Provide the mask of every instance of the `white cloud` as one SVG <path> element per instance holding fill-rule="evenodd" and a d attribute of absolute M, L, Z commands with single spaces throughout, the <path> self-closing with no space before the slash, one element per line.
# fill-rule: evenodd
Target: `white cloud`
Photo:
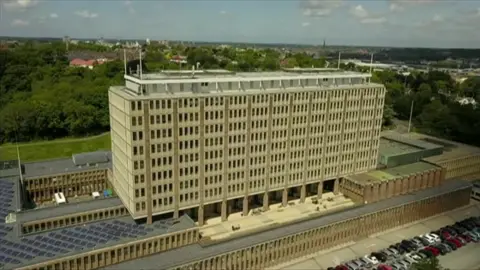
<path fill-rule="evenodd" d="M 405 10 L 407 7 L 416 6 L 422 4 L 427 4 L 439 2 L 439 0 L 389 0 L 390 4 L 389 8 L 391 12 L 396 12 Z"/>
<path fill-rule="evenodd" d="M 82 11 L 77 11 L 74 13 L 78 16 L 85 18 L 97 18 L 98 16 L 98 14 L 97 13 L 93 13 L 87 10 L 80 10 Z"/>
<path fill-rule="evenodd" d="M 388 20 L 384 17 L 374 17 L 370 18 L 365 18 L 360 21 L 361 23 L 366 24 L 380 24 L 388 22 L 386 21 Z"/>
<path fill-rule="evenodd" d="M 223 10 L 219 12 L 221 15 L 226 15 L 227 13 L 227 11 Z"/>
<path fill-rule="evenodd" d="M 379 24 L 384 23 L 388 20 L 383 16 L 379 14 L 370 14 L 370 12 L 365 9 L 362 5 L 358 5 L 356 6 L 352 6 L 350 10 L 350 14 L 352 14 L 355 18 L 359 20 L 360 23 L 365 24 Z"/>
<path fill-rule="evenodd" d="M 12 21 L 12 26 L 25 26 L 29 25 L 29 21 L 22 20 L 20 19 L 14 19 L 16 20 Z"/>
<path fill-rule="evenodd" d="M 303 22 L 302 25 L 302 27 L 306 27 L 310 26 L 310 22 Z"/>
<path fill-rule="evenodd" d="M 55 19 L 59 17 L 58 14 L 54 13 L 52 13 L 48 15 L 50 16 L 48 17 Z"/>
<path fill-rule="evenodd" d="M 313 17 L 324 17 L 329 15 L 335 10 L 343 6 L 343 0 L 310 0 L 306 1 L 302 1 L 300 2 L 300 6 L 303 12 L 303 15 Z"/>
<path fill-rule="evenodd" d="M 366 9 L 361 5 L 357 5 L 357 6 L 351 8 L 350 11 L 351 14 L 358 18 L 365 18 L 369 16 L 369 15 Z"/>
<path fill-rule="evenodd" d="M 126 6 L 129 13 L 131 14 L 135 14 L 136 12 L 135 8 L 133 6 L 133 2 L 128 0 L 126 1 L 124 1 L 124 5 Z"/>
<path fill-rule="evenodd" d="M 39 1 L 37 0 L 2 0 L 1 2 L 0 0 L 0 5 L 4 7 L 9 10 L 13 10 L 24 11 L 29 8 L 33 7 L 37 5 Z"/>
<path fill-rule="evenodd" d="M 389 7 L 390 11 L 394 12 L 399 11 L 403 11 L 404 9 L 405 8 L 397 3 L 391 3 Z"/>
<path fill-rule="evenodd" d="M 440 15 L 436 14 L 432 19 L 433 22 L 442 22 L 444 21 L 444 17 Z"/>

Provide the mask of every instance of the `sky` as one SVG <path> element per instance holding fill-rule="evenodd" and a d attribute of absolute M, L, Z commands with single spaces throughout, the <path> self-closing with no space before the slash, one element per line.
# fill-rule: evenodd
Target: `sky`
<path fill-rule="evenodd" d="M 129 0 L 0 0 L 0 36 L 55 37 L 88 38 L 95 39 L 99 38 L 167 40 L 178 40 L 193 41 L 313 44 L 322 44 L 325 38 L 327 44 L 340 45 L 415 47 L 480 48 L 480 0 L 372 0 L 368 1 L 358 0 L 262 0 Z"/>

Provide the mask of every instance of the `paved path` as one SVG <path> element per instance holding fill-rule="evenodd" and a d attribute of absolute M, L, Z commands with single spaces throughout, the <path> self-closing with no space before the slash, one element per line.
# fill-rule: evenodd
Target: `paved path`
<path fill-rule="evenodd" d="M 110 132 L 107 132 L 97 135 L 80 138 L 60 139 L 53 140 L 47 141 L 30 142 L 26 143 L 19 143 L 18 146 L 20 147 L 40 145 L 56 144 L 61 143 L 79 142 L 84 141 L 92 140 L 101 137 L 106 136 L 110 134 Z M 8 144 L 0 145 L 0 148 L 10 148 L 17 147 L 17 144 L 13 143 L 12 144 Z"/>
<path fill-rule="evenodd" d="M 457 210 L 398 229 L 394 229 L 370 237 L 336 250 L 316 253 L 312 256 L 297 260 L 289 265 L 285 264 L 271 268 L 274 269 L 290 270 L 325 269 L 337 265 L 341 263 L 387 247 L 392 244 L 406 238 L 410 238 L 442 227 L 456 222 L 470 216 L 480 216 L 480 204 L 477 203 L 463 209 Z M 471 269 L 476 266 L 480 266 L 480 243 L 472 244 L 448 255 L 441 257 L 440 262 L 447 268 L 453 270 Z"/>

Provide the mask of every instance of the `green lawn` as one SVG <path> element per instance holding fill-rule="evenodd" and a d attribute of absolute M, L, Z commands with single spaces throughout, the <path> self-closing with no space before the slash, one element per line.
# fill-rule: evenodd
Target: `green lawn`
<path fill-rule="evenodd" d="M 101 150 L 108 150 L 111 148 L 110 133 L 107 133 L 90 137 L 72 139 L 72 138 L 27 143 L 19 144 L 20 156 L 22 162 L 69 157 L 73 154 Z M 0 146 L 0 160 L 16 160 L 17 158 L 16 144 L 5 144 Z"/>

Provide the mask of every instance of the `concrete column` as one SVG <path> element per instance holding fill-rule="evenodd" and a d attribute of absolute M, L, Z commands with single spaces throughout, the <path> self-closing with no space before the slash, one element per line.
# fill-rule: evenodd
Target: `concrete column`
<path fill-rule="evenodd" d="M 223 200 L 221 204 L 221 220 L 223 221 L 227 221 L 228 214 L 227 211 L 227 200 Z"/>
<path fill-rule="evenodd" d="M 285 207 L 287 206 L 288 200 L 288 191 L 285 187 L 283 190 L 282 197 L 282 206 Z"/>
<path fill-rule="evenodd" d="M 204 224 L 204 206 L 202 205 L 200 205 L 198 209 L 198 222 L 199 226 L 203 226 Z"/>
<path fill-rule="evenodd" d="M 265 192 L 263 198 L 263 211 L 268 211 L 269 209 L 269 196 L 267 192 Z"/>
<path fill-rule="evenodd" d="M 336 178 L 334 182 L 334 186 L 333 191 L 334 195 L 338 195 L 339 191 L 339 178 Z"/>
<path fill-rule="evenodd" d="M 243 199 L 243 205 L 242 210 L 243 216 L 248 216 L 249 210 L 249 201 L 247 196 L 246 195 Z"/>
<path fill-rule="evenodd" d="M 317 192 L 317 197 L 318 199 L 322 199 L 323 189 L 323 181 L 321 181 L 318 183 Z"/>
<path fill-rule="evenodd" d="M 306 186 L 304 183 L 301 187 L 300 194 L 300 202 L 303 203 L 305 202 L 306 196 Z"/>
<path fill-rule="evenodd" d="M 179 217 L 179 210 L 177 209 L 175 209 L 173 213 L 173 217 L 174 219 L 178 219 Z"/>

